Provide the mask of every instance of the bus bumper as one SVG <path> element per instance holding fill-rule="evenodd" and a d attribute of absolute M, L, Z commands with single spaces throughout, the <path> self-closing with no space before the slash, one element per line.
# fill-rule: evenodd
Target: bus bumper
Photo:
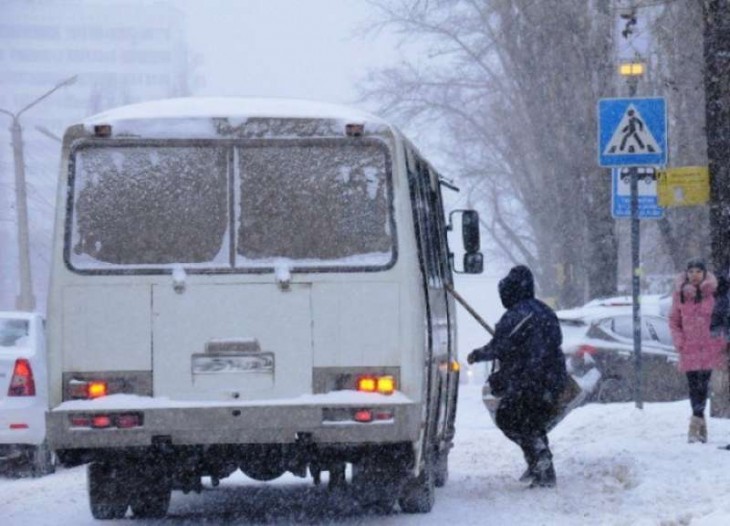
<path fill-rule="evenodd" d="M 60 406 L 47 414 L 47 429 L 49 442 L 53 449 L 81 449 L 152 446 L 162 441 L 171 445 L 258 444 L 292 444 L 305 433 L 313 443 L 325 445 L 353 445 L 373 443 L 414 442 L 418 439 L 421 428 L 420 424 L 421 406 L 415 403 L 372 404 L 367 407 L 359 406 L 286 405 L 264 406 L 231 405 L 177 408 L 173 407 L 100 409 L 66 408 Z M 113 425 L 120 415 L 137 415 L 139 425 L 122 428 Z M 93 427 L 94 417 L 108 417 L 109 426 Z M 368 414 L 360 411 L 371 411 L 372 419 L 368 420 Z M 88 426 L 78 425 L 80 420 L 88 422 Z"/>

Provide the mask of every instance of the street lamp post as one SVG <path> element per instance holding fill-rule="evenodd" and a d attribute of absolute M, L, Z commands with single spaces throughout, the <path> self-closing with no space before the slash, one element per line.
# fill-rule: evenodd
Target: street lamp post
<path fill-rule="evenodd" d="M 32 290 L 27 203 L 25 171 L 22 130 L 20 123 L 20 116 L 25 112 L 49 96 L 57 90 L 75 82 L 77 77 L 73 76 L 60 82 L 55 86 L 15 113 L 1 108 L 0 112 L 10 116 L 12 120 L 10 129 L 14 158 L 15 184 L 19 262 L 20 284 L 19 295 L 16 300 L 16 309 L 24 311 L 31 311 L 35 309 L 35 298 Z"/>
<path fill-rule="evenodd" d="M 634 395 L 636 408 L 643 409 L 643 391 L 641 339 L 640 282 L 641 275 L 640 258 L 640 227 L 638 197 L 638 167 L 629 167 L 630 179 L 631 242 L 632 276 L 633 345 L 634 349 L 634 368 L 635 372 Z M 632 62 L 619 65 L 619 73 L 626 78 L 629 89 L 629 97 L 635 97 L 639 78 L 644 72 L 644 64 L 639 62 Z"/>

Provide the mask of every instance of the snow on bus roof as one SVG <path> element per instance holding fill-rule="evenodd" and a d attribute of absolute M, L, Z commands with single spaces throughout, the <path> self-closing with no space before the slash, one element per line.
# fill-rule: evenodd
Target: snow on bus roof
<path fill-rule="evenodd" d="M 348 106 L 308 100 L 277 98 L 190 97 L 158 100 L 139 103 L 112 109 L 84 119 L 82 122 L 87 131 L 92 132 L 95 124 L 110 124 L 116 133 L 137 134 L 151 136 L 178 136 L 183 135 L 198 136 L 215 134 L 212 118 L 226 118 L 232 124 L 240 124 L 251 118 L 279 118 L 336 120 L 348 123 L 369 123 L 378 127 L 387 126 L 386 122 L 374 115 Z"/>

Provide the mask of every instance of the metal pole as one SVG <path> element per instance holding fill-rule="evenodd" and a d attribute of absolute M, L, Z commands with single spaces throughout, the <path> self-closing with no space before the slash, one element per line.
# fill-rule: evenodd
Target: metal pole
<path fill-rule="evenodd" d="M 638 211 L 638 171 L 637 167 L 631 167 L 630 189 L 631 193 L 631 246 L 632 268 L 632 289 L 633 333 L 635 376 L 635 402 L 637 408 L 643 409 L 642 380 L 641 326 L 640 295 L 640 279 L 641 275 L 640 260 L 640 223 Z"/>
<path fill-rule="evenodd" d="M 22 130 L 19 119 L 22 114 L 42 101 L 59 89 L 74 83 L 78 77 L 74 75 L 62 81 L 15 113 L 1 108 L 0 113 L 10 116 L 12 120 L 10 129 L 14 158 L 18 241 L 20 284 L 19 295 L 16 300 L 16 309 L 24 311 L 34 311 L 36 304 L 32 284 L 28 219 L 25 168 L 23 146 Z"/>
<path fill-rule="evenodd" d="M 14 156 L 15 180 L 15 187 L 17 214 L 17 221 L 20 285 L 19 295 L 16 300 L 16 309 L 23 311 L 33 311 L 35 307 L 35 298 L 32 291 L 32 281 L 30 259 L 29 236 L 25 173 L 24 162 L 22 131 L 18 118 L 14 115 L 10 129 Z"/>
<path fill-rule="evenodd" d="M 632 297 L 633 331 L 634 363 L 635 379 L 634 388 L 635 404 L 637 408 L 643 409 L 642 368 L 641 337 L 640 282 L 641 275 L 640 258 L 640 227 L 638 197 L 638 167 L 630 167 L 631 217 L 631 249 L 632 271 Z M 629 84 L 629 97 L 635 97 L 638 79 L 630 79 Z"/>

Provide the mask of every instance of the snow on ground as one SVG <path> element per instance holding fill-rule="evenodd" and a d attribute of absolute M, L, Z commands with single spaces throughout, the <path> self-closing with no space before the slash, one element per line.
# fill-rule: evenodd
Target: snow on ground
<path fill-rule="evenodd" d="M 239 473 L 223 481 L 219 488 L 206 490 L 200 495 L 174 492 L 169 517 L 160 521 L 134 521 L 138 524 L 300 524 L 457 525 L 486 524 L 509 525 L 590 525 L 725 526 L 730 524 L 730 452 L 717 448 L 730 442 L 730 420 L 709 419 L 709 444 L 687 444 L 688 401 L 645 404 L 643 411 L 635 408 L 634 403 L 582 406 L 569 415 L 550 435 L 558 476 L 558 488 L 529 490 L 516 480 L 524 468 L 520 452 L 494 426 L 482 404 L 478 383 L 461 387 L 456 443 L 450 459 L 451 477 L 446 487 L 437 490 L 436 506 L 429 515 L 408 515 L 397 512 L 383 517 L 354 507 L 347 496 L 333 496 L 323 487 L 314 487 L 309 480 L 286 475 L 274 483 L 255 483 Z M 5 526 L 74 525 L 99 524 L 91 518 L 87 503 L 85 469 L 79 466 L 39 479 L 13 479 L 0 476 L 0 523 Z M 130 518 L 109 523 L 129 523 Z"/>

